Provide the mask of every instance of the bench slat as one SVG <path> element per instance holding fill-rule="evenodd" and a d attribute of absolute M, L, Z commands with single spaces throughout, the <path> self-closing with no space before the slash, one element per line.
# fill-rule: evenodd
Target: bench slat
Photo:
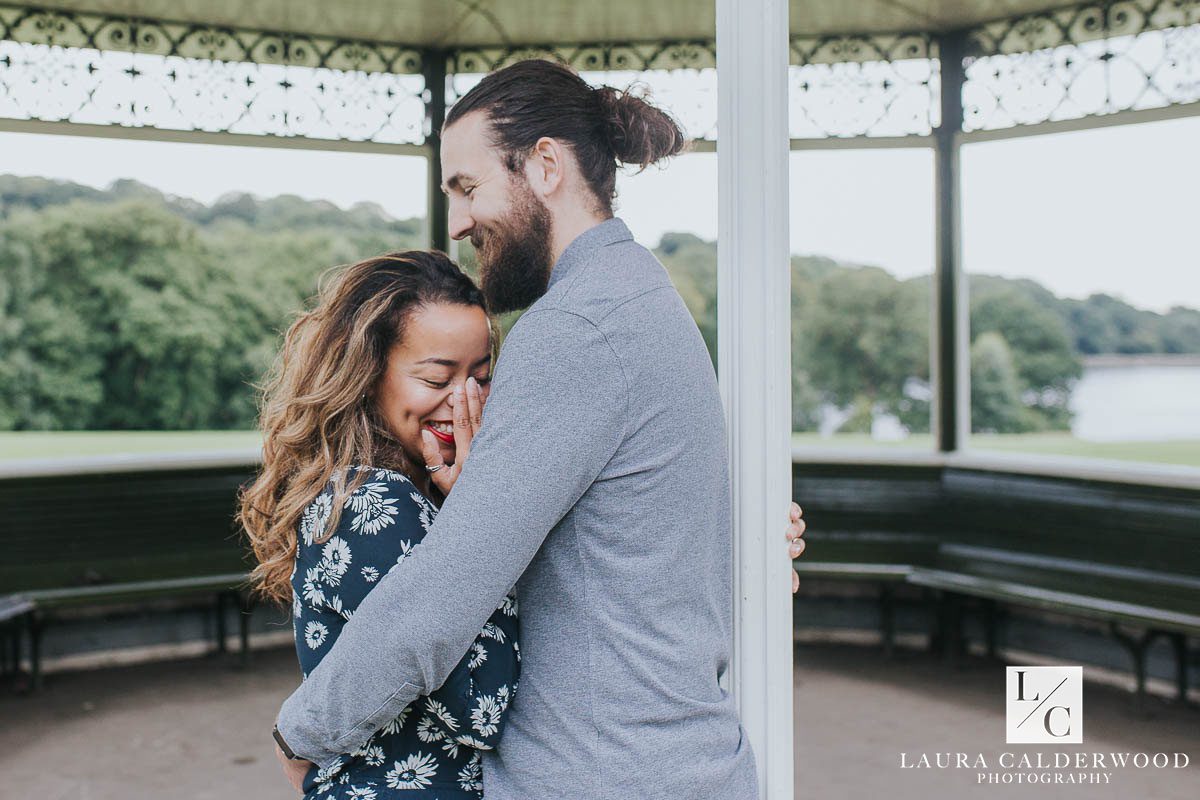
<path fill-rule="evenodd" d="M 1072 613 L 1107 619 L 1115 618 L 1134 623 L 1151 623 L 1158 627 L 1186 633 L 1200 632 L 1200 616 L 1175 611 L 1036 587 L 1004 581 L 923 568 L 915 568 L 908 577 L 908 581 L 916 585 L 973 595 L 1066 613 Z"/>

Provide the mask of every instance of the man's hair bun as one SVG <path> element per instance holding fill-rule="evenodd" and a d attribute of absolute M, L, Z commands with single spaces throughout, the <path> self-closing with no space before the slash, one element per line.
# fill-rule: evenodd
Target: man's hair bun
<path fill-rule="evenodd" d="M 595 89 L 602 112 L 606 137 L 617 160 L 626 164 L 635 164 L 643 168 L 680 153 L 686 145 L 686 137 L 677 122 L 666 112 L 627 90 L 622 91 L 604 85 Z"/>

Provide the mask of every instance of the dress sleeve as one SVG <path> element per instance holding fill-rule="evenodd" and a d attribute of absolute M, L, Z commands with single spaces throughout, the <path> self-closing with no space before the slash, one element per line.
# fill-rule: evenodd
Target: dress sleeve
<path fill-rule="evenodd" d="M 412 553 L 413 547 L 423 539 L 433 517 L 432 507 L 404 475 L 386 469 L 352 468 L 366 473 L 361 484 L 346 498 L 335 530 L 326 537 L 335 492 L 328 487 L 306 510 L 299 525 L 300 543 L 295 575 L 293 613 L 299 658 L 305 678 L 316 667 L 334 644 L 343 627 L 379 580 Z"/>

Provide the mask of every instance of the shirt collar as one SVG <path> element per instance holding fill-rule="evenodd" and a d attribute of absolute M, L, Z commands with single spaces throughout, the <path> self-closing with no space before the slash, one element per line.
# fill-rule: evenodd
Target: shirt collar
<path fill-rule="evenodd" d="M 574 239 L 564 251 L 555 264 L 550 275 L 549 286 L 551 286 L 573 271 L 576 266 L 585 262 L 594 251 L 602 247 L 621 241 L 629 241 L 634 238 L 625 223 L 618 218 L 612 217 L 585 231 Z"/>

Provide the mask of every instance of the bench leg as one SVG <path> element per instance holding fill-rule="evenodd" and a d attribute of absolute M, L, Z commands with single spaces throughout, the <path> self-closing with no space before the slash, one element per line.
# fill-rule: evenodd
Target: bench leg
<path fill-rule="evenodd" d="M 16 653 L 17 634 L 12 624 L 7 622 L 0 625 L 3 634 L 2 647 L 4 652 L 0 656 L 0 677 L 6 678 L 16 673 L 19 665 L 19 660 Z"/>
<path fill-rule="evenodd" d="M 943 594 L 939 591 L 923 588 L 923 600 L 928 601 L 932 598 L 933 610 L 933 623 L 928 642 L 928 652 L 932 655 L 942 653 L 944 649 L 944 642 L 946 635 L 946 621 L 945 602 Z"/>
<path fill-rule="evenodd" d="M 9 636 L 11 673 L 14 677 L 20 673 L 22 664 L 22 628 L 17 624 L 13 624 L 9 630 Z"/>
<path fill-rule="evenodd" d="M 943 659 L 950 661 L 959 661 L 965 650 L 965 642 L 963 632 L 963 596 L 953 592 L 941 592 L 938 604 L 938 621 L 936 634 L 931 643 L 936 649 L 940 649 Z"/>
<path fill-rule="evenodd" d="M 218 653 L 223 654 L 227 651 L 226 637 L 227 639 L 226 623 L 226 592 L 219 592 L 216 597 L 215 622 L 215 628 L 216 648 Z"/>
<path fill-rule="evenodd" d="M 39 691 L 43 685 L 43 678 L 41 666 L 41 645 L 44 626 L 44 620 L 35 612 L 28 615 L 28 628 L 30 639 L 30 683 L 31 691 Z"/>
<path fill-rule="evenodd" d="M 239 599 L 239 625 L 240 647 L 240 663 L 243 668 L 248 667 L 250 658 L 249 639 L 249 625 L 253 609 L 251 602 L 247 596 L 241 595 Z"/>
<path fill-rule="evenodd" d="M 1155 636 L 1154 631 L 1147 631 L 1138 636 L 1133 636 L 1122 632 L 1117 624 L 1114 622 L 1109 624 L 1111 633 L 1127 650 L 1132 657 L 1136 687 L 1136 701 L 1138 709 L 1144 709 L 1146 693 L 1146 652 Z"/>
<path fill-rule="evenodd" d="M 885 583 L 881 585 L 880 604 L 881 626 L 883 650 L 885 658 L 891 658 L 894 652 L 895 624 L 894 591 L 891 585 Z"/>
<path fill-rule="evenodd" d="M 998 620 L 999 614 L 995 600 L 985 599 L 982 608 L 987 658 L 994 661 L 997 657 Z"/>
<path fill-rule="evenodd" d="M 1173 633 L 1168 635 L 1175 653 L 1176 665 L 1177 698 L 1180 703 L 1186 704 L 1188 700 L 1188 661 L 1187 638 L 1183 633 Z"/>

